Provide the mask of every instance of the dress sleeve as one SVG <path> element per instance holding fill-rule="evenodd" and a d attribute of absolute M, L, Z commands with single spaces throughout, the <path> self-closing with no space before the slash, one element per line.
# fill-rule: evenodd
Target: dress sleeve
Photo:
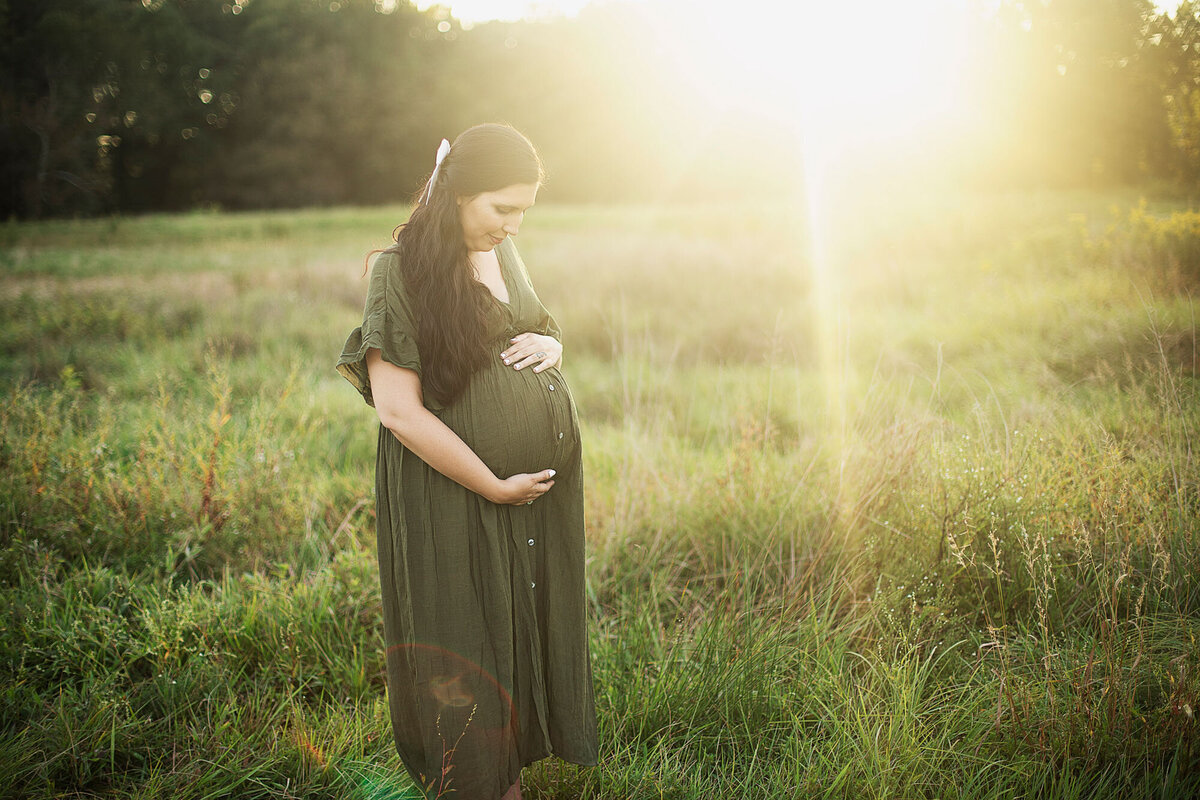
<path fill-rule="evenodd" d="M 362 325 L 350 332 L 335 368 L 360 392 L 368 405 L 375 406 L 366 361 L 367 349 L 378 348 L 384 360 L 397 366 L 414 370 L 420 375 L 421 368 L 416 338 L 417 328 L 410 300 L 404 288 L 398 255 L 389 251 L 380 255 L 373 264 L 364 309 Z"/>

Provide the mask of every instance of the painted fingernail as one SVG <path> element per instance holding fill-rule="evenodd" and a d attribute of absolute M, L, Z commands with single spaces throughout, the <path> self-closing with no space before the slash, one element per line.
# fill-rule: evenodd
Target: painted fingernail
<path fill-rule="evenodd" d="M 553 477 L 556 473 L 557 472 L 553 469 L 550 469 L 549 472 L 550 477 Z"/>
<path fill-rule="evenodd" d="M 505 365 L 507 365 L 510 363 L 509 359 L 505 359 L 504 362 Z"/>

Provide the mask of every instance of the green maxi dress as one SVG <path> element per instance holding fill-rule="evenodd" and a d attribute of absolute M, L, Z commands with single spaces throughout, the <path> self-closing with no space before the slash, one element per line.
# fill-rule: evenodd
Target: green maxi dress
<path fill-rule="evenodd" d="M 497 251 L 510 302 L 496 301 L 491 338 L 497 358 L 475 374 L 458 400 L 445 408 L 426 397 L 425 405 L 461 438 L 498 477 L 555 468 L 555 486 L 531 505 L 496 505 L 429 467 L 380 424 L 376 465 L 377 542 L 387 663 L 387 694 L 395 743 L 408 772 L 430 797 L 495 800 L 517 781 L 522 767 L 552 754 L 579 765 L 597 765 L 598 747 L 592 676 L 586 628 L 583 497 L 580 441 L 576 407 L 558 368 L 513 370 L 498 358 L 511 336 L 529 331 L 560 337 L 558 326 L 538 298 L 512 239 L 505 239 Z M 388 250 L 373 262 L 362 323 L 348 338 L 336 368 L 374 405 L 365 359 L 368 348 L 378 348 L 384 361 L 420 372 L 415 313 L 399 270 L 403 251 Z"/>

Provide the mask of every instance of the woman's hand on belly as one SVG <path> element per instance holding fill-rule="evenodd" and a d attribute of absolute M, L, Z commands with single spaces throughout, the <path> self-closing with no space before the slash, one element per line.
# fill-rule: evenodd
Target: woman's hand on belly
<path fill-rule="evenodd" d="M 535 363 L 534 372 L 540 372 L 545 369 L 561 365 L 563 348 L 561 343 L 556 339 L 546 335 L 529 332 L 524 332 L 510 339 L 510 344 L 501 354 L 501 358 L 506 365 L 512 365 L 516 371 Z"/>
<path fill-rule="evenodd" d="M 556 473 L 552 468 L 534 473 L 523 473 L 515 475 L 501 481 L 494 497 L 487 498 L 496 504 L 508 504 L 517 505 L 531 503 L 549 491 L 554 484 L 552 478 Z"/>

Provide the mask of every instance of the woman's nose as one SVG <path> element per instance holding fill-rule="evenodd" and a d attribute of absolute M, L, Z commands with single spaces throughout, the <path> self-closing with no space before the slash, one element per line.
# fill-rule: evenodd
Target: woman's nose
<path fill-rule="evenodd" d="M 503 229 L 508 235 L 517 235 L 521 221 L 519 217 L 506 219 Z"/>

